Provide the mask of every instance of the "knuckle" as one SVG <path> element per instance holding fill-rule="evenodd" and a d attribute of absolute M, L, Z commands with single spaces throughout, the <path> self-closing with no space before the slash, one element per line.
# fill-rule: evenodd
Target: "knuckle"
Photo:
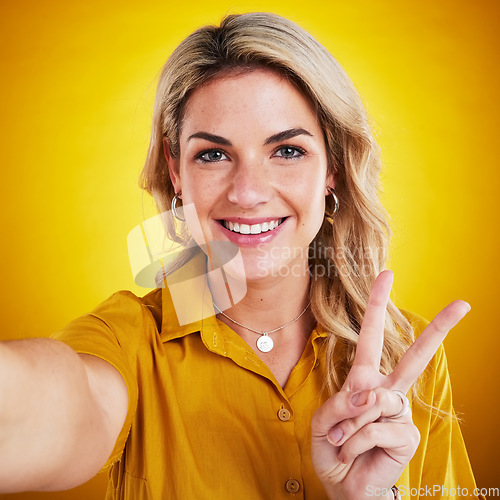
<path fill-rule="evenodd" d="M 383 408 L 386 408 L 391 403 L 391 399 L 390 390 L 381 387 L 377 387 L 374 391 L 376 395 L 376 400 L 379 405 Z"/>
<path fill-rule="evenodd" d="M 349 393 L 345 391 L 340 391 L 332 396 L 321 405 L 314 413 L 311 420 L 311 428 L 316 429 L 327 427 L 330 428 L 338 422 L 344 419 L 348 413 L 349 403 Z"/>
<path fill-rule="evenodd" d="M 314 413 L 312 417 L 311 422 L 313 424 L 317 424 L 321 417 L 324 412 L 324 408 L 325 404 L 323 404 L 323 405 L 317 408 Z"/>
<path fill-rule="evenodd" d="M 379 418 L 383 415 L 388 416 L 392 411 L 394 407 L 394 403 L 392 397 L 391 390 L 385 388 L 379 387 L 374 390 L 376 396 L 376 400 L 374 406 L 377 409 Z"/>
<path fill-rule="evenodd" d="M 326 421 L 329 420 L 326 416 L 327 411 L 326 410 L 325 404 L 317 409 L 314 413 L 311 420 L 311 427 L 313 430 L 322 428 L 326 425 Z"/>
<path fill-rule="evenodd" d="M 348 419 L 344 421 L 339 425 L 345 435 L 349 435 L 353 434 L 358 427 L 358 425 L 356 421 L 358 419 Z"/>
<path fill-rule="evenodd" d="M 363 428 L 363 432 L 366 438 L 371 441 L 376 440 L 379 434 L 377 425 L 375 424 L 368 424 Z"/>
<path fill-rule="evenodd" d="M 416 451 L 420 443 L 421 436 L 419 431 L 417 427 L 412 423 L 407 424 L 407 430 L 405 430 L 405 435 L 407 442 L 407 446 L 414 452 Z"/>
<path fill-rule="evenodd" d="M 444 319 L 442 315 L 439 315 L 434 318 L 432 322 L 434 327 L 438 332 L 443 333 L 447 332 L 448 330 L 448 323 L 445 318 Z"/>
<path fill-rule="evenodd" d="M 341 452 L 342 458 L 342 462 L 345 464 L 349 463 L 353 460 L 355 456 L 355 452 L 353 448 L 353 446 L 351 442 L 348 441 L 342 445 Z"/>
<path fill-rule="evenodd" d="M 412 425 L 412 431 L 409 433 L 411 437 L 411 444 L 415 447 L 413 448 L 417 449 L 421 439 L 421 435 L 417 427 L 413 424 Z"/>

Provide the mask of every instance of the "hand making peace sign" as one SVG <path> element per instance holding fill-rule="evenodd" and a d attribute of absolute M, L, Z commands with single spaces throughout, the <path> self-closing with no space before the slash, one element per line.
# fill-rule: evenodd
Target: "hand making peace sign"
<path fill-rule="evenodd" d="M 405 412 L 405 398 L 396 391 L 406 394 L 414 382 L 423 371 L 448 333 L 465 315 L 471 309 L 467 303 L 459 300 L 453 302 L 443 309 L 425 329 L 404 355 L 392 373 L 383 376 L 379 370 L 384 337 L 385 314 L 394 275 L 391 271 L 383 271 L 374 282 L 360 332 L 354 362 L 342 389 L 323 404 L 314 415 L 312 423 L 312 459 L 315 470 L 330 498 L 359 499 L 367 497 L 367 486 L 387 491 L 395 484 L 418 447 L 420 436 L 411 419 L 411 411 Z M 392 498 L 390 491 L 387 498 Z"/>

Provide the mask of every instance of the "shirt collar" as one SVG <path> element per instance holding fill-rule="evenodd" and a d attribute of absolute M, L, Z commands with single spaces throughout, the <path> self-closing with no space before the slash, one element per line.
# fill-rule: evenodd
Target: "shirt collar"
<path fill-rule="evenodd" d="M 162 290 L 162 324 L 160 336 L 164 342 L 178 338 L 197 332 L 201 332 L 203 328 L 208 326 L 213 328 L 217 322 L 212 300 L 212 295 L 206 277 L 206 258 L 201 252 L 179 269 L 167 277 Z"/>
<path fill-rule="evenodd" d="M 217 322 L 214 312 L 211 316 L 206 318 L 197 320 L 183 325 L 180 325 L 172 299 L 170 291 L 168 287 L 164 287 L 162 290 L 162 325 L 160 334 L 162 341 L 166 342 L 178 338 L 183 337 L 192 333 L 201 332 L 204 326 L 207 326 L 207 322 L 212 324 L 214 320 Z"/>
<path fill-rule="evenodd" d="M 199 332 L 210 332 L 210 336 L 214 331 L 226 334 L 230 331 L 233 335 L 238 335 L 224 323 L 216 318 L 210 289 L 206 277 L 206 259 L 204 254 L 200 253 L 192 259 L 180 269 L 170 275 L 168 281 L 162 289 L 162 323 L 160 337 L 165 342 Z M 318 326 L 311 332 L 310 341 L 313 345 L 316 338 L 325 338 L 328 334 L 324 329 Z M 189 321 L 190 317 L 194 321 Z"/>

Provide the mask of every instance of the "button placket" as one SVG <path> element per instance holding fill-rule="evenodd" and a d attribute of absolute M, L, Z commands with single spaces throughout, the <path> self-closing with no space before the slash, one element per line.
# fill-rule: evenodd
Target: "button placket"
<path fill-rule="evenodd" d="M 276 498 L 282 498 L 283 500 L 292 496 L 297 499 L 304 497 L 304 491 L 301 483 L 296 478 L 302 479 L 301 473 L 302 469 L 302 462 L 300 446 L 297 438 L 295 426 L 296 426 L 294 407 L 286 396 L 280 394 L 279 400 L 274 400 L 275 407 L 274 414 L 274 421 L 272 424 L 276 438 L 280 441 L 282 451 L 278 460 L 279 466 L 277 477 L 278 481 L 274 484 L 274 488 L 281 490 L 281 494 L 273 496 Z"/>

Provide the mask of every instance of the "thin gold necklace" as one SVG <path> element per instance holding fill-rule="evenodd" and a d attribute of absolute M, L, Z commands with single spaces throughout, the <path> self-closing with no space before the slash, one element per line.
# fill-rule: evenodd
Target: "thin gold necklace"
<path fill-rule="evenodd" d="M 307 305 L 304 309 L 296 318 L 289 322 L 277 328 L 270 331 L 259 331 L 244 325 L 233 319 L 226 314 L 219 308 L 214 303 L 214 307 L 225 317 L 235 324 L 260 335 L 256 343 L 258 349 L 262 352 L 266 353 L 272 350 L 274 346 L 274 343 L 271 337 L 269 337 L 269 334 L 274 333 L 287 327 L 299 320 L 305 313 L 310 306 L 311 302 L 309 301 Z"/>

